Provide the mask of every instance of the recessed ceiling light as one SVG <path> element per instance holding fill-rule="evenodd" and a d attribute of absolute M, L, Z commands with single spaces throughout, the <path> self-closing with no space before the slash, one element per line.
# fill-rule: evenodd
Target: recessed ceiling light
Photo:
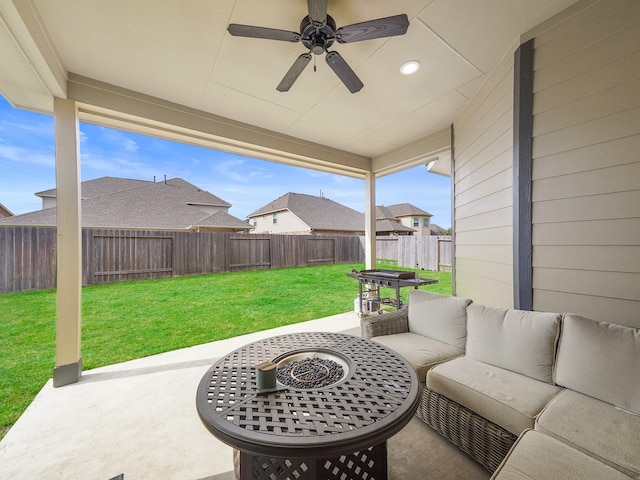
<path fill-rule="evenodd" d="M 417 61 L 413 60 L 405 63 L 401 66 L 400 71 L 403 75 L 410 75 L 418 71 L 420 67 L 420 63 Z"/>

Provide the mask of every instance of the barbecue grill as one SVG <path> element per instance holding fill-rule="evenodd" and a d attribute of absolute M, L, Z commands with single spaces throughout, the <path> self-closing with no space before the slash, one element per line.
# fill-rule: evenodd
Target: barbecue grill
<path fill-rule="evenodd" d="M 400 297 L 400 288 L 405 287 L 414 287 L 416 290 L 420 286 L 438 283 L 438 280 L 416 277 L 415 272 L 378 269 L 369 269 L 360 271 L 354 270 L 346 275 L 358 280 L 359 284 L 359 297 L 360 307 L 359 312 L 360 316 L 364 316 L 363 303 L 363 293 L 367 292 L 367 300 L 375 303 L 393 305 L 398 309 L 403 306 Z M 381 298 L 379 288 L 390 288 L 395 290 L 395 299 L 391 298 Z M 378 313 L 382 313 L 382 309 L 378 308 Z"/>

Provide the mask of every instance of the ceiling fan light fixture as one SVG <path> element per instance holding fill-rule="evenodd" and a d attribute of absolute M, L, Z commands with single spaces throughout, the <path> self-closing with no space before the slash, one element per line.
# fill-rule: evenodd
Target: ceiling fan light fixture
<path fill-rule="evenodd" d="M 410 75 L 415 73 L 419 70 L 421 65 L 419 61 L 414 60 L 404 63 L 400 68 L 400 73 L 404 75 Z"/>

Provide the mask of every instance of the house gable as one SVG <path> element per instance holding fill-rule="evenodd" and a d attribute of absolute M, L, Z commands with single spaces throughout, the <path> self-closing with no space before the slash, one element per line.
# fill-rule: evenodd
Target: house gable
<path fill-rule="evenodd" d="M 431 235 L 430 222 L 431 214 L 409 203 L 403 203 L 385 207 L 381 206 L 376 207 L 377 214 L 376 218 L 379 220 L 386 220 L 393 221 L 399 224 L 402 228 L 397 229 L 396 233 L 400 234 Z M 381 229 L 377 227 L 377 232 L 381 232 Z"/>
<path fill-rule="evenodd" d="M 279 214 L 278 223 L 278 233 L 342 233 L 346 234 L 363 233 L 364 229 L 364 215 L 352 209 L 327 198 L 289 192 L 252 213 L 248 216 L 253 226 L 253 219 L 257 220 L 255 233 L 262 231 L 276 233 L 273 222 L 270 229 L 266 229 L 269 219 L 273 220 L 273 213 Z M 263 218 L 267 220 L 263 227 L 261 225 Z"/>
<path fill-rule="evenodd" d="M 3 205 L 0 202 L 0 219 L 3 218 L 13 217 L 13 213 Z"/>
<path fill-rule="evenodd" d="M 288 209 L 276 210 L 256 216 L 250 217 L 249 222 L 253 229 L 253 233 L 280 233 L 303 234 L 309 234 L 312 232 L 311 227 L 304 222 L 296 215 Z"/>

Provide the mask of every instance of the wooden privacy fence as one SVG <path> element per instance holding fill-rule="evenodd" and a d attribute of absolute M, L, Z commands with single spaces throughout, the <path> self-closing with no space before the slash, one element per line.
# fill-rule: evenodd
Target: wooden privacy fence
<path fill-rule="evenodd" d="M 356 263 L 364 261 L 364 238 L 355 236 L 327 235 L 266 235 L 226 233 L 82 229 L 82 276 L 84 285 L 199 274 L 337 263 Z M 0 231 L 0 292 L 21 291 L 56 288 L 56 229 L 51 227 L 27 227 L 1 226 Z M 376 242 L 377 258 L 396 261 L 399 266 L 439 271 L 451 271 L 451 236 L 402 236 L 397 237 L 379 237 Z"/>
<path fill-rule="evenodd" d="M 174 277 L 198 274 L 313 265 L 320 264 L 362 262 L 364 258 L 359 238 L 355 236 L 267 235 L 228 233 L 82 229 L 82 276 L 84 285 L 143 279 Z M 25 227 L 3 226 L 0 230 L 0 292 L 6 292 L 54 288 L 56 284 L 56 229 L 51 227 Z"/>
<path fill-rule="evenodd" d="M 56 272 L 56 228 L 21 227 L 3 226 L 0 230 L 0 292 L 4 292 L 43 289 L 48 289 L 54 287 Z"/>
<path fill-rule="evenodd" d="M 376 243 L 376 258 L 379 260 L 389 260 L 396 261 L 398 266 L 436 271 L 451 271 L 452 257 L 451 236 L 433 236 L 408 236 L 386 237 L 378 237 Z"/>

